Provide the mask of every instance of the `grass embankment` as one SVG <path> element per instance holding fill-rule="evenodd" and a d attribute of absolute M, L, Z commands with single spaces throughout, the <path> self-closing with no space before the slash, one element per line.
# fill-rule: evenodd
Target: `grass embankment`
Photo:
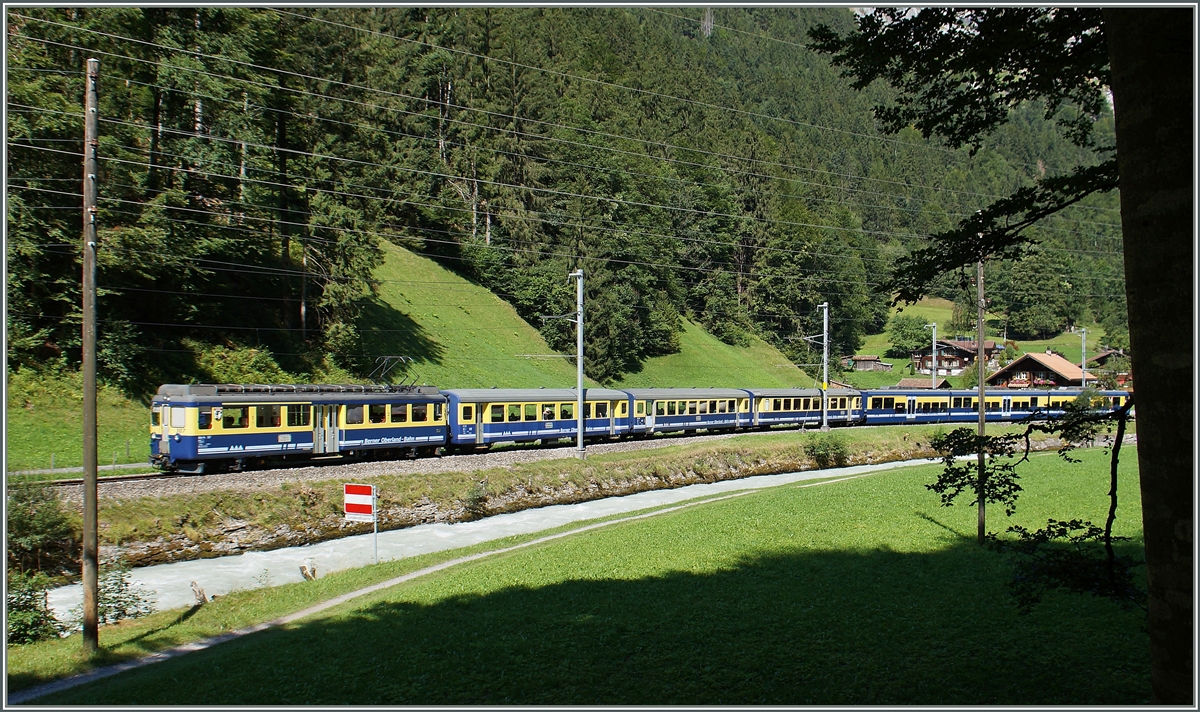
<path fill-rule="evenodd" d="M 561 458 L 490 469 L 423 476 L 399 475 L 359 477 L 356 481 L 377 485 L 383 530 L 415 523 L 405 516 L 416 505 L 433 505 L 446 513 L 472 506 L 479 513 L 494 513 L 541 504 L 574 501 L 697 482 L 786 472 L 815 467 L 804 446 L 824 434 L 790 431 L 671 446 L 656 450 L 591 455 L 582 462 L 564 450 Z M 319 528 L 335 535 L 343 524 L 343 478 L 331 474 L 328 481 L 289 483 L 279 488 L 241 491 L 229 490 L 128 500 L 103 499 L 99 508 L 101 544 L 129 544 L 185 534 L 192 542 L 217 541 L 223 537 L 222 528 L 229 519 L 269 531 L 285 524 L 295 532 Z M 852 464 L 910 459 L 929 455 L 928 442 L 931 435 L 948 426 L 915 426 L 903 428 L 863 428 L 832 432 L 826 435 L 844 441 Z M 371 530 L 367 524 L 341 530 L 341 535 Z M 1013 425 L 988 432 L 1016 431 Z"/>
<path fill-rule="evenodd" d="M 1028 615 L 1019 614 L 1005 587 L 1012 567 L 998 555 L 974 544 L 974 508 L 945 508 L 922 486 L 937 477 L 933 464 L 819 486 L 789 485 L 630 522 L 458 566 L 350 602 L 296 623 L 38 700 L 47 704 L 922 704 L 1135 704 L 1148 702 L 1148 645 L 1142 614 L 1090 596 L 1052 593 Z M 286 614 L 317 601 L 462 552 L 447 553 L 331 575 L 322 580 L 226 596 L 186 617 L 175 611 L 101 632 L 108 659 L 119 659 Z M 1091 450 L 1079 466 L 1040 454 L 1026 467 L 1016 516 L 991 516 L 991 528 L 1043 526 L 1047 517 L 1104 519 L 1107 479 L 1103 453 Z M 9 649 L 10 690 L 81 668 L 78 638 Z M 1140 542 L 1135 458 L 1124 458 L 1117 532 Z"/>
<path fill-rule="evenodd" d="M 813 387 L 818 384 L 812 377 L 794 365 L 779 351 L 760 339 L 752 337 L 750 345 L 743 347 L 732 346 L 722 342 L 691 321 L 684 319 L 679 353 L 647 359 L 640 372 L 625 375 L 614 388 L 675 387 L 779 388 L 784 387 Z"/>
<path fill-rule="evenodd" d="M 82 379 L 79 373 L 42 374 L 27 369 L 8 373 L 5 445 L 8 472 L 51 468 L 52 463 L 55 468 L 82 467 Z M 97 452 L 100 466 L 112 464 L 114 454 L 117 463 L 147 463 L 149 455 L 149 405 L 126 397 L 117 389 L 102 385 L 97 390 Z"/>

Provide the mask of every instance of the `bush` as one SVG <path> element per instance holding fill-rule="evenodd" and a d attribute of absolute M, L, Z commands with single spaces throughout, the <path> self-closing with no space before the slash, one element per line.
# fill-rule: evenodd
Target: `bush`
<path fill-rule="evenodd" d="M 7 644 L 11 645 L 28 643 L 58 636 L 66 628 L 53 614 L 48 605 L 47 593 L 52 584 L 49 577 L 39 572 L 27 573 L 9 568 L 7 578 L 6 615 Z"/>
<path fill-rule="evenodd" d="M 832 466 L 841 467 L 847 465 L 849 458 L 849 450 L 843 438 L 834 434 L 823 434 L 814 437 L 804 444 L 804 453 L 813 460 L 819 468 L 824 469 Z"/>
<path fill-rule="evenodd" d="M 77 546 L 81 537 L 52 486 L 40 483 L 10 487 L 7 496 L 7 545 L 8 566 L 24 572 L 74 568 Z"/>
<path fill-rule="evenodd" d="M 141 584 L 130 582 L 130 567 L 127 562 L 121 561 L 102 566 L 98 583 L 98 623 L 105 626 L 122 620 L 139 618 L 154 612 L 154 606 L 148 597 L 155 592 L 144 590 Z M 71 610 L 72 621 L 79 624 L 82 620 L 82 603 Z"/>

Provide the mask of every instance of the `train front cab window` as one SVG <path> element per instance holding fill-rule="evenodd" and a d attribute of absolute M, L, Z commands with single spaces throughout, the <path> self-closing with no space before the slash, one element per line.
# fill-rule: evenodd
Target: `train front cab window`
<path fill-rule="evenodd" d="M 161 425 L 161 408 L 157 406 L 152 408 L 151 415 L 151 426 L 156 428 Z"/>

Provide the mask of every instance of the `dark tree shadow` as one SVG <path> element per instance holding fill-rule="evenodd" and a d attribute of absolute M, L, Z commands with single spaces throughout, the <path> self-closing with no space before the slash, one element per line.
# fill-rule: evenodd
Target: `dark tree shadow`
<path fill-rule="evenodd" d="M 362 338 L 362 355 L 356 362 L 357 369 L 365 376 L 375 370 L 379 356 L 403 356 L 406 361 L 397 365 L 388 373 L 392 376 L 413 375 L 414 368 L 423 363 L 441 364 L 444 356 L 444 348 L 427 329 L 406 314 L 379 300 L 371 300 L 360 303 L 360 314 L 356 323 Z"/>
<path fill-rule="evenodd" d="M 448 572 L 390 593 L 391 600 L 368 603 L 344 616 L 323 618 L 261 633 L 40 700 L 48 704 L 357 705 L 614 705 L 989 704 L 1132 704 L 1149 702 L 1148 641 L 1139 616 L 1092 597 L 1055 595 L 1028 615 L 1019 615 L 1004 586 L 1011 570 L 994 554 L 956 537 L 941 552 L 916 554 L 890 550 L 811 552 L 748 559 L 735 566 L 704 575 L 683 571 L 634 580 L 607 578 L 570 580 L 542 587 L 516 586 L 424 604 L 413 601 L 456 574 Z"/>

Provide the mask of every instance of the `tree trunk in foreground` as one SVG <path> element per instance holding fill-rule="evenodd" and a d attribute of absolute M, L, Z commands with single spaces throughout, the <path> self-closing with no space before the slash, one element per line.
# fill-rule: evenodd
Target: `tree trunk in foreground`
<path fill-rule="evenodd" d="M 1193 366 L 1193 208 L 1193 8 L 1105 9 L 1104 22 L 1112 70 L 1132 369 L 1136 399 L 1138 450 L 1148 581 L 1153 703 L 1159 704 L 1193 704 L 1193 476 L 1194 371 Z"/>

